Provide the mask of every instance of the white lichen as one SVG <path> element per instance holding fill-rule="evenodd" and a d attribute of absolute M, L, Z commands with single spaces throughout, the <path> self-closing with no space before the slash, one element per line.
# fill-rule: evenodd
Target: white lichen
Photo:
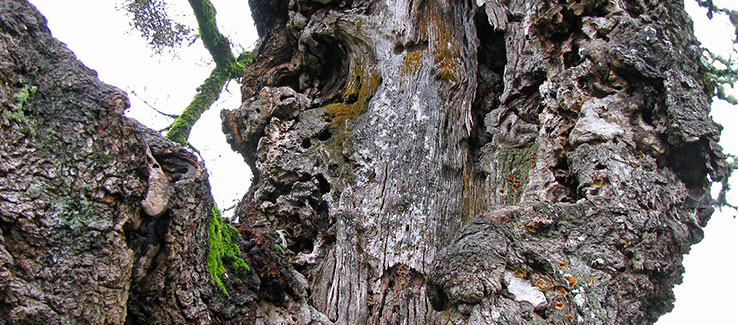
<path fill-rule="evenodd" d="M 506 272 L 504 277 L 507 284 L 507 290 L 515 296 L 515 300 L 521 302 L 528 302 L 535 308 L 546 303 L 546 298 L 543 292 L 542 292 L 536 287 L 532 285 L 527 281 L 523 279 L 515 277 L 512 273 Z"/>

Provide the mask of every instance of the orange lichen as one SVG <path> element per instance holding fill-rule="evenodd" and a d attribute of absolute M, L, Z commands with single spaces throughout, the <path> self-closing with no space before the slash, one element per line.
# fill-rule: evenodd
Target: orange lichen
<path fill-rule="evenodd" d="M 517 268 L 519 269 L 516 269 L 513 275 L 518 278 L 525 279 L 527 276 L 527 272 L 521 268 Z"/>
<path fill-rule="evenodd" d="M 559 261 L 558 263 L 558 267 L 561 268 L 567 268 L 569 265 L 569 263 L 565 261 Z"/>
<path fill-rule="evenodd" d="M 590 277 L 588 281 L 588 285 L 591 285 L 589 286 L 593 285 L 594 281 L 593 277 Z"/>
<path fill-rule="evenodd" d="M 554 287 L 554 285 L 550 277 L 548 276 L 541 276 L 536 280 L 535 285 L 540 291 L 545 292 L 553 291 Z"/>
<path fill-rule="evenodd" d="M 421 56 L 420 51 L 415 50 L 413 51 L 409 51 L 405 54 L 401 68 L 401 73 L 405 75 L 412 75 L 416 73 L 419 69 L 421 64 Z"/>
<path fill-rule="evenodd" d="M 594 176 L 592 182 L 592 187 L 594 188 L 598 188 L 602 187 L 604 183 L 604 179 L 603 178 L 599 176 Z"/>
<path fill-rule="evenodd" d="M 641 150 L 640 149 L 637 153 L 637 158 L 640 159 L 644 159 L 646 158 L 646 154 Z"/>
<path fill-rule="evenodd" d="M 575 287 L 578 281 L 575 277 L 569 275 L 565 275 L 564 277 L 567 281 L 569 284 L 569 288 L 571 288 Z"/>
<path fill-rule="evenodd" d="M 529 162 L 531 167 L 535 167 L 536 163 L 537 153 L 535 152 L 533 152 L 530 157 Z"/>
<path fill-rule="evenodd" d="M 555 287 L 554 291 L 559 294 L 563 296 L 565 296 L 569 293 L 568 292 L 564 287 Z"/>
<path fill-rule="evenodd" d="M 565 317 L 566 318 L 570 321 L 573 322 L 574 320 L 574 319 L 573 315 L 569 314 L 566 314 Z"/>
<path fill-rule="evenodd" d="M 564 302 L 559 300 L 559 301 L 554 302 L 554 306 L 556 309 L 563 310 L 565 308 L 565 304 Z"/>
<path fill-rule="evenodd" d="M 536 232 L 543 222 L 543 221 L 539 219 L 536 219 L 526 224 L 526 228 L 529 232 L 534 233 Z"/>

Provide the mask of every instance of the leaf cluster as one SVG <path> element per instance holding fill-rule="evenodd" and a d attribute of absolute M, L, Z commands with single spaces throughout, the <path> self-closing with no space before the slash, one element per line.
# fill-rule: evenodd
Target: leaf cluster
<path fill-rule="evenodd" d="M 166 3 L 164 0 L 127 0 L 122 8 L 131 18 L 130 25 L 136 30 L 140 32 L 143 38 L 147 40 L 155 53 L 162 54 L 165 49 L 169 51 L 186 43 L 190 44 L 197 39 L 197 35 L 193 29 L 184 24 L 175 21 L 170 18 L 167 12 Z"/>
<path fill-rule="evenodd" d="M 738 61 L 732 56 L 726 57 L 713 53 L 705 48 L 705 57 L 708 62 L 708 70 L 709 76 L 715 83 L 715 96 L 720 99 L 730 103 L 734 105 L 738 105 L 738 98 L 727 93 L 725 87 L 729 85 L 732 89 L 738 81 Z M 733 53 L 738 54 L 738 50 L 736 50 L 736 44 L 738 44 L 738 11 L 720 7 L 714 4 L 713 0 L 696 0 L 699 6 L 707 9 L 707 18 L 712 19 L 716 13 L 726 15 L 734 28 L 733 49 Z"/>
<path fill-rule="evenodd" d="M 734 105 L 738 105 L 738 98 L 727 93 L 725 87 L 729 85 L 732 89 L 738 81 L 738 61 L 733 56 L 733 54 L 738 54 L 736 47 L 738 44 L 738 10 L 732 10 L 720 7 L 714 4 L 713 0 L 696 0 L 699 6 L 707 9 L 707 17 L 712 20 L 715 14 L 723 14 L 727 16 L 734 29 L 733 48 L 733 53 L 727 57 L 722 56 L 705 49 L 705 57 L 708 62 L 708 72 L 710 79 L 715 83 L 715 96 L 720 99 Z M 734 171 L 738 169 L 738 157 L 729 153 L 727 158 L 728 170 L 728 175 L 722 179 L 722 187 L 717 199 L 717 205 L 720 207 L 728 207 L 738 210 L 738 206 L 733 204 L 728 201 L 727 194 L 730 189 L 729 181 Z"/>

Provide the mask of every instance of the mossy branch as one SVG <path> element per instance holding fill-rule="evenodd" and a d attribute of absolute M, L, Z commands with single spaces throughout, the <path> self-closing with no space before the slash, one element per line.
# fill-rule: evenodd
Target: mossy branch
<path fill-rule="evenodd" d="M 738 105 L 738 98 L 729 94 L 726 90 L 726 86 L 733 88 L 738 79 L 738 62 L 734 60 L 732 55 L 726 58 L 704 48 L 705 56 L 709 61 L 708 74 L 714 85 L 715 92 L 714 96 L 733 105 Z M 738 43 L 738 11 L 716 6 L 712 0 L 696 0 L 699 6 L 707 9 L 707 18 L 712 19 L 715 13 L 721 14 L 725 14 L 734 28 L 733 49 L 733 53 L 738 54 L 736 47 Z M 729 181 L 733 172 L 738 169 L 738 160 L 736 156 L 732 155 L 728 155 L 728 175 L 722 179 L 722 188 L 718 196 L 717 203 L 719 207 L 729 207 L 738 210 L 738 206 L 730 203 L 727 198 L 727 194 L 730 189 Z"/>
<path fill-rule="evenodd" d="M 730 85 L 731 89 L 738 80 L 738 64 L 731 56 L 727 58 L 713 53 L 705 48 L 705 56 L 710 61 L 709 72 L 710 79 L 714 82 L 715 88 L 715 97 L 734 105 L 738 105 L 738 98 L 728 94 L 725 87 Z M 738 11 L 716 6 L 712 0 L 696 0 L 699 6 L 707 9 L 707 18 L 712 19 L 715 13 L 721 14 L 725 14 L 734 28 L 734 32 L 733 45 L 738 44 Z M 738 53 L 734 46 L 733 52 Z"/>
<path fill-rule="evenodd" d="M 229 80 L 241 77 L 245 71 L 245 67 L 251 63 L 251 52 L 244 52 L 236 59 L 231 51 L 229 40 L 218 30 L 215 18 L 216 12 L 210 0 L 189 0 L 198 23 L 201 39 L 215 61 L 216 65 L 210 75 L 198 89 L 194 98 L 177 119 L 173 123 L 166 136 L 169 139 L 182 145 L 186 145 L 192 128 L 202 115 L 219 97 L 225 84 Z"/>
<path fill-rule="evenodd" d="M 213 70 L 210 75 L 200 87 L 198 87 L 197 93 L 191 102 L 173 123 L 166 136 L 169 139 L 181 145 L 186 145 L 192 128 L 197 120 L 201 117 L 202 113 L 208 109 L 219 97 L 223 87 L 227 81 L 232 78 L 226 69 L 216 66 Z"/>
<path fill-rule="evenodd" d="M 732 174 L 738 167 L 738 158 L 734 155 L 728 154 L 728 168 L 729 166 L 728 176 L 723 178 L 722 183 L 722 187 L 717 199 L 717 204 L 722 207 L 725 206 L 738 210 L 738 206 L 732 204 L 728 201 L 727 196 L 727 192 L 729 192 L 731 188 L 729 184 L 729 181 Z"/>
<path fill-rule="evenodd" d="M 230 66 L 237 61 L 231 51 L 229 40 L 224 35 L 219 32 L 215 19 L 216 11 L 210 0 L 188 0 L 198 23 L 200 36 L 205 46 L 218 66 Z"/>

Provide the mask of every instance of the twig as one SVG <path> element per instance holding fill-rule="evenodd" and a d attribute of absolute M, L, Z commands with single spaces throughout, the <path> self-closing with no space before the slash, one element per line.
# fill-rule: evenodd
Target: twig
<path fill-rule="evenodd" d="M 200 160 L 204 162 L 205 161 L 200 151 L 193 145 L 189 142 L 187 142 L 186 147 L 193 151 L 200 159 Z"/>
<path fill-rule="evenodd" d="M 156 112 L 166 117 L 170 118 L 175 119 L 179 117 L 179 115 L 169 114 L 161 111 L 157 109 L 143 98 L 134 91 L 136 90 L 132 90 L 129 92 L 140 100 L 150 108 Z M 166 129 L 167 130 L 172 127 L 171 126 Z"/>

